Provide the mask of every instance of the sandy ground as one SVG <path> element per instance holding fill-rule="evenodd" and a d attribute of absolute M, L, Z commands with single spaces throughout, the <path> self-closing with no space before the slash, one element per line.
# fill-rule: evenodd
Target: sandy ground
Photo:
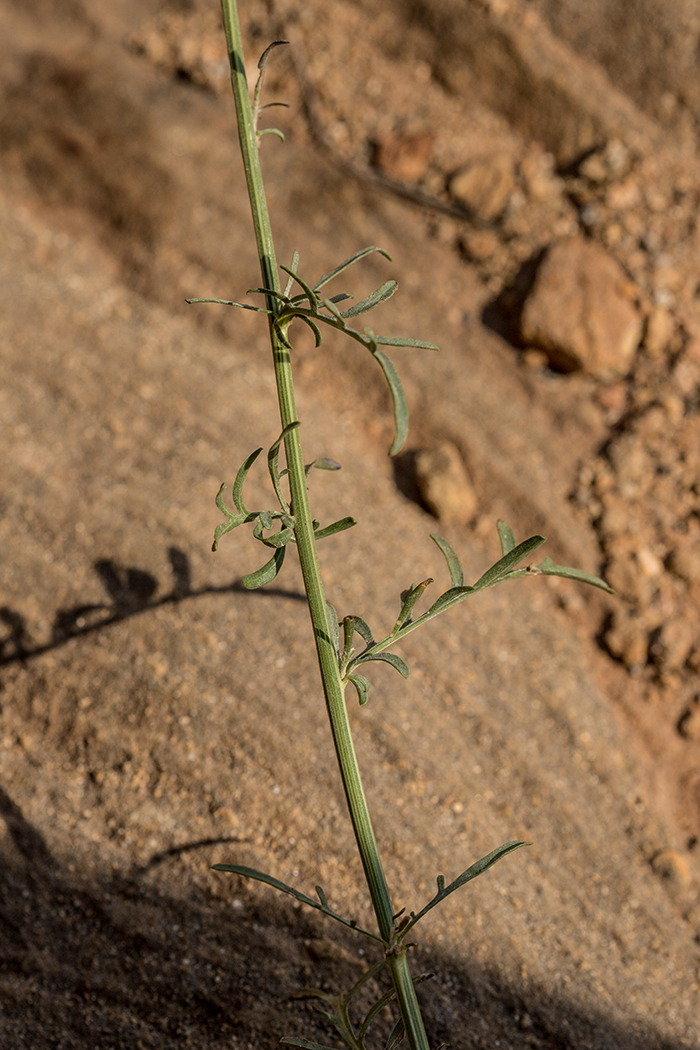
<path fill-rule="evenodd" d="M 160 9 L 157 3 L 5 3 L 0 149 L 2 508 L 0 720 L 0 1042 L 10 1050 L 273 1046 L 286 1034 L 337 1045 L 319 1015 L 291 996 L 307 985 L 342 990 L 373 960 L 371 946 L 270 890 L 209 869 L 225 860 L 266 870 L 309 893 L 320 882 L 333 904 L 367 924 L 371 921 L 334 763 L 298 571 L 291 556 L 271 587 L 247 593 L 239 580 L 265 559 L 253 538 L 238 531 L 211 554 L 216 491 L 255 446 L 272 444 L 279 430 L 264 322 L 253 314 L 184 305 L 186 295 L 242 296 L 259 279 L 214 17 L 205 4 Z M 698 683 L 693 657 L 670 669 L 651 647 L 641 666 L 616 655 L 605 633 L 621 601 L 564 581 L 532 579 L 491 591 L 411 636 L 399 650 L 412 669 L 407 682 L 377 664 L 368 706 L 348 698 L 367 790 L 397 907 L 418 908 L 432 893 L 437 873 L 453 876 L 500 843 L 519 836 L 533 842 L 432 913 L 415 950 L 416 966 L 438 974 L 420 990 L 433 1046 L 669 1050 L 699 1046 L 700 743 L 691 730 Z M 315 514 L 323 523 L 351 513 L 360 524 L 320 548 L 328 596 L 339 611 L 391 628 L 404 587 L 428 576 L 449 583 L 430 531 L 445 533 L 474 579 L 499 555 L 495 519 L 506 517 L 519 539 L 541 530 L 553 559 L 599 573 L 617 557 L 611 535 L 574 495 L 584 467 L 598 462 L 622 428 L 614 410 L 621 383 L 631 405 L 650 386 L 649 370 L 636 365 L 614 388 L 584 373 L 557 374 L 483 322 L 526 251 L 496 223 L 492 264 L 469 257 L 464 242 L 478 225 L 392 193 L 357 145 L 387 133 L 393 105 L 409 137 L 442 90 L 446 127 L 465 122 L 465 142 L 435 148 L 440 164 L 486 140 L 525 153 L 534 146 L 517 120 L 430 79 L 434 29 L 400 5 L 383 7 L 364 37 L 354 33 L 363 5 L 314 3 L 242 6 L 251 56 L 288 26 L 309 77 L 324 71 L 318 40 L 326 33 L 330 85 L 317 101 L 338 154 L 320 143 L 288 56 L 271 76 L 270 96 L 290 99 L 291 111 L 277 111 L 288 141 L 263 143 L 280 260 L 300 248 L 303 272 L 315 278 L 367 243 L 387 248 L 394 262 L 373 256 L 347 278 L 347 290 L 359 293 L 396 276 L 401 289 L 374 322 L 378 330 L 434 340 L 441 352 L 396 351 L 413 418 L 407 452 L 392 464 L 389 404 L 374 362 L 330 337 L 318 352 L 302 332 L 295 352 L 305 457 L 328 455 L 343 464 L 339 474 L 314 473 L 310 485 Z M 460 451 L 479 501 L 470 521 L 437 524 L 416 493 L 415 455 L 447 441 Z M 546 239 L 546 207 L 521 237 L 533 250 Z M 270 499 L 263 468 L 249 476 L 249 503 Z M 654 495 L 635 499 L 635 513 L 657 521 Z M 576 223 L 578 213 L 562 192 L 556 222 Z M 643 597 L 624 614 L 650 630 Z M 369 72 L 395 92 L 381 106 Z M 695 593 L 676 588 L 671 620 Z M 345 48 L 348 64 L 339 83 L 333 57 Z M 671 375 L 668 360 L 657 361 L 657 382 Z M 680 429 L 696 426 L 691 399 Z M 421 192 L 440 198 L 427 173 Z M 375 1046 L 392 1022 L 380 1018 Z"/>

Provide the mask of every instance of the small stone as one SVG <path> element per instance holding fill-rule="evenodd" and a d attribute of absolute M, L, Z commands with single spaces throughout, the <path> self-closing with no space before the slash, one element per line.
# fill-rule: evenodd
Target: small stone
<path fill-rule="evenodd" d="M 657 305 L 652 310 L 647 321 L 644 343 L 644 347 L 651 358 L 656 360 L 660 358 L 674 333 L 675 327 L 674 319 L 667 309 Z"/>
<path fill-rule="evenodd" d="M 425 174 L 429 164 L 435 139 L 434 135 L 429 133 L 401 136 L 389 135 L 376 144 L 373 158 L 376 166 L 389 177 L 404 182 L 418 182 Z"/>
<path fill-rule="evenodd" d="M 666 673 L 678 670 L 684 665 L 696 640 L 697 634 L 696 626 L 690 617 L 682 616 L 665 622 L 658 637 L 653 642 L 650 651 L 655 664 L 661 668 Z"/>
<path fill-rule="evenodd" d="M 628 372 L 641 335 L 641 318 L 629 299 L 627 281 L 617 262 L 599 245 L 577 236 L 555 243 L 547 252 L 525 303 L 521 321 L 521 335 L 524 342 L 545 349 L 553 367 L 565 372 L 580 370 L 597 377 L 610 380 Z"/>
<path fill-rule="evenodd" d="M 504 209 L 515 186 L 515 179 L 513 158 L 509 153 L 500 152 L 487 157 L 476 159 L 457 173 L 451 180 L 449 188 L 452 197 L 482 219 L 489 221 L 494 220 Z"/>
<path fill-rule="evenodd" d="M 491 258 L 499 248 L 499 239 L 492 230 L 468 230 L 461 239 L 462 250 L 468 259 L 478 262 L 483 262 Z"/>
<path fill-rule="evenodd" d="M 676 575 L 690 583 L 700 582 L 700 541 L 696 533 L 690 536 L 679 538 L 672 548 L 667 560 L 667 564 L 670 570 Z"/>
<path fill-rule="evenodd" d="M 416 479 L 422 497 L 427 507 L 442 523 L 465 524 L 473 518 L 477 510 L 478 500 L 473 484 L 467 472 L 460 452 L 453 443 L 446 442 L 435 448 L 421 451 L 417 454 L 415 463 Z"/>
<path fill-rule="evenodd" d="M 670 889 L 677 891 L 683 891 L 689 888 L 691 881 L 691 876 L 688 864 L 684 857 L 676 851 L 671 849 L 661 851 L 655 855 L 651 862 L 652 870 L 663 880 L 667 883 Z"/>

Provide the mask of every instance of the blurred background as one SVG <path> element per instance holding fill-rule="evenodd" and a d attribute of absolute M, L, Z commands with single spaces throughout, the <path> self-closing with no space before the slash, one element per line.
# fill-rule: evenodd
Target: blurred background
<path fill-rule="evenodd" d="M 423 994 L 432 1041 L 460 1047 L 680 1048 L 700 1045 L 700 257 L 700 6 L 696 1 L 448 0 L 241 1 L 249 80 L 266 45 L 285 38 L 268 63 L 264 101 L 286 102 L 261 117 L 285 135 L 261 140 L 279 262 L 300 250 L 300 273 L 313 282 L 359 248 L 377 243 L 393 257 L 370 256 L 333 290 L 363 295 L 393 277 L 400 292 L 370 320 L 377 331 L 436 341 L 441 352 L 395 350 L 412 417 L 408 444 L 390 461 L 391 410 L 377 365 L 328 335 L 317 351 L 305 331 L 293 334 L 305 457 L 329 455 L 344 469 L 310 480 L 314 512 L 324 523 L 352 513 L 360 524 L 321 549 L 329 598 L 340 612 L 392 627 L 403 588 L 430 575 L 448 585 L 430 531 L 446 535 L 475 579 L 499 555 L 495 519 L 506 518 L 519 540 L 541 531 L 553 560 L 606 575 L 615 598 L 557 579 L 526 580 L 483 596 L 407 640 L 408 683 L 379 667 L 367 709 L 349 704 L 397 905 L 415 908 L 432 893 L 436 874 L 454 875 L 506 839 L 534 841 L 430 917 L 416 962 L 438 973 Z M 352 985 L 370 957 L 362 945 L 262 888 L 208 870 L 220 860 L 260 867 L 308 892 L 320 880 L 334 905 L 370 923 L 330 746 L 297 568 L 291 557 L 271 588 L 248 594 L 239 580 L 267 559 L 238 531 L 211 554 L 216 492 L 254 448 L 275 441 L 279 428 L 265 324 L 251 312 L 184 303 L 195 295 L 241 300 L 260 280 L 236 137 L 221 19 L 216 0 L 0 0 L 1 507 L 0 608 L 0 1033 L 7 1048 L 273 1047 L 283 1034 L 333 1041 L 314 1013 L 288 998 L 304 986 Z M 248 505 L 269 505 L 263 469 L 250 475 Z"/>

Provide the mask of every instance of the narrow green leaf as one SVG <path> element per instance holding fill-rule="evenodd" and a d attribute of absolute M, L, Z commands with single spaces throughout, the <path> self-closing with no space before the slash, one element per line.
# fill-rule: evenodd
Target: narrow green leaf
<path fill-rule="evenodd" d="M 398 287 L 396 280 L 392 280 L 387 282 L 370 295 L 341 314 L 345 319 L 354 317 L 369 311 L 381 303 L 386 301 L 394 295 Z"/>
<path fill-rule="evenodd" d="M 399 1018 L 392 1029 L 385 1047 L 385 1050 L 397 1050 L 397 1048 L 402 1041 L 405 1035 L 404 1024 L 401 1018 Z"/>
<path fill-rule="evenodd" d="M 296 889 L 267 874 L 246 866 L 231 864 L 216 864 L 212 866 L 212 870 L 232 873 L 264 883 L 280 891 L 293 897 L 302 903 L 321 910 L 319 903 Z"/>
<path fill-rule="evenodd" d="M 497 522 L 497 527 L 501 545 L 502 555 L 504 556 L 511 552 L 516 547 L 515 539 L 512 531 L 508 524 L 500 518 Z"/>
<path fill-rule="evenodd" d="M 310 307 L 315 310 L 318 308 L 318 299 L 313 288 L 302 278 L 297 273 L 282 264 L 280 268 L 290 275 L 293 279 L 302 289 L 304 294 L 298 296 L 292 297 L 291 302 L 296 303 L 301 302 L 304 298 L 308 299 Z"/>
<path fill-rule="evenodd" d="M 438 351 L 440 347 L 430 342 L 400 337 L 395 337 L 375 336 L 376 342 L 381 345 L 400 347 L 418 348 Z"/>
<path fill-rule="evenodd" d="M 359 664 L 374 661 L 381 661 L 389 663 L 392 666 L 406 679 L 409 675 L 409 669 L 404 660 L 395 654 L 384 652 L 380 652 L 373 656 L 371 652 L 366 656 L 360 656 L 349 665 L 353 667 Z"/>
<path fill-rule="evenodd" d="M 353 620 L 353 629 L 358 632 L 363 639 L 368 645 L 372 645 L 374 641 L 373 633 L 366 621 L 357 615 L 350 617 L 346 617 L 345 620 Z"/>
<path fill-rule="evenodd" d="M 291 305 L 291 300 L 281 292 L 267 287 L 255 287 L 247 290 L 246 294 L 262 294 L 274 298 L 287 305 Z"/>
<path fill-rule="evenodd" d="M 276 128 L 268 128 L 257 132 L 259 138 L 265 135 L 269 135 L 271 134 L 277 136 L 284 144 L 285 140 L 285 137 L 282 131 Z"/>
<path fill-rule="evenodd" d="M 329 622 L 336 654 L 339 658 L 340 655 L 339 644 L 339 624 L 336 610 L 332 604 L 327 601 L 326 605 L 328 612 Z"/>
<path fill-rule="evenodd" d="M 498 582 L 510 572 L 521 561 L 545 542 L 545 538 L 541 536 L 533 536 L 515 547 L 490 568 L 473 586 L 475 590 L 480 590 L 493 585 Z"/>
<path fill-rule="evenodd" d="M 232 496 L 233 501 L 239 513 L 248 513 L 245 507 L 242 497 L 242 487 L 245 479 L 251 467 L 263 449 L 259 448 L 249 455 L 238 471 L 233 485 Z M 217 499 L 217 506 L 219 504 Z"/>
<path fill-rule="evenodd" d="M 255 538 L 260 538 L 265 545 L 272 548 L 282 548 L 295 537 L 292 529 L 286 528 L 266 537 L 262 536 Z"/>
<path fill-rule="evenodd" d="M 359 1034 L 362 1041 L 372 1022 L 381 1011 L 395 999 L 396 995 L 395 991 L 392 989 L 384 995 L 371 1007 L 362 1023 Z M 411 977 L 414 987 L 426 981 L 434 978 L 435 973 L 423 973 Z"/>
<path fill-rule="evenodd" d="M 293 897 L 298 901 L 317 910 L 330 917 L 335 919 L 347 927 L 370 938 L 381 942 L 381 938 L 377 935 L 360 927 L 354 920 L 349 920 L 332 910 L 325 900 L 321 902 L 310 897 L 298 890 L 267 874 L 246 866 L 222 863 L 211 866 L 213 870 L 232 873 L 264 883 L 280 891 Z M 323 992 L 319 997 L 324 998 Z"/>
<path fill-rule="evenodd" d="M 431 618 L 450 607 L 460 602 L 467 596 L 475 592 L 476 588 L 472 586 L 463 586 L 450 589 L 442 594 L 424 615 L 421 620 Z"/>
<path fill-rule="evenodd" d="M 430 538 L 435 542 L 445 558 L 450 576 L 452 587 L 461 587 L 463 584 L 463 573 L 460 561 L 457 555 L 449 543 L 443 538 L 436 534 L 430 534 Z"/>
<path fill-rule="evenodd" d="M 434 582 L 432 578 L 429 578 L 401 593 L 402 606 L 397 620 L 391 633 L 394 634 L 409 621 L 414 607 L 427 587 Z"/>
<path fill-rule="evenodd" d="M 282 547 L 276 550 L 272 558 L 263 566 L 255 572 L 242 577 L 242 581 L 245 588 L 250 590 L 257 589 L 271 582 L 278 574 L 282 566 L 286 550 L 286 547 Z"/>
<path fill-rule="evenodd" d="M 346 517 L 335 522 L 321 529 L 317 530 L 314 534 L 316 541 L 339 532 L 344 531 L 356 524 L 356 519 L 350 517 Z"/>
<path fill-rule="evenodd" d="M 391 256 L 384 250 L 375 246 L 370 246 L 357 252 L 327 274 L 321 277 L 319 281 L 314 286 L 314 291 L 317 291 L 345 270 L 364 257 L 372 253 L 377 252 L 386 258 L 391 262 Z"/>
<path fill-rule="evenodd" d="M 285 297 L 289 297 L 293 285 L 294 277 L 299 265 L 299 251 L 294 250 L 290 267 L 288 273 L 290 274 L 286 284 L 284 293 Z"/>
<path fill-rule="evenodd" d="M 336 471 L 341 469 L 341 465 L 332 459 L 325 457 L 320 457 L 304 467 L 307 476 L 313 468 L 330 471 Z M 281 472 L 282 476 L 285 472 Z"/>
<path fill-rule="evenodd" d="M 278 468 L 279 449 L 286 436 L 301 425 L 299 421 L 295 421 L 285 426 L 280 435 L 272 445 L 268 451 L 268 468 L 273 486 L 278 500 L 283 510 L 288 512 L 290 508 L 282 493 L 280 483 L 280 474 Z"/>
<path fill-rule="evenodd" d="M 536 575 L 542 575 L 557 576 L 570 579 L 589 584 L 603 590 L 607 593 L 611 594 L 615 593 L 614 589 L 601 578 L 583 571 L 570 567 L 555 565 L 549 556 L 541 563 L 532 568 L 532 573 Z"/>
<path fill-rule="evenodd" d="M 330 297 L 330 301 L 336 304 L 340 302 L 348 300 L 354 297 L 346 293 L 340 293 Z"/>
<path fill-rule="evenodd" d="M 219 524 L 215 529 L 214 538 L 211 551 L 216 552 L 218 548 L 218 545 L 223 535 L 234 529 L 239 525 L 243 523 L 246 519 L 242 515 L 238 517 L 240 518 L 230 517 L 228 521 Z"/>
<path fill-rule="evenodd" d="M 340 322 L 341 327 L 346 327 L 345 319 L 336 305 L 334 299 L 325 299 L 322 303 L 329 311 L 338 322 Z M 323 315 L 319 315 L 323 320 Z"/>
<path fill-rule="evenodd" d="M 228 301 L 220 299 L 210 298 L 193 298 L 184 300 L 189 304 L 196 304 L 207 303 L 231 306 L 265 314 L 271 315 L 271 311 L 248 304 L 243 304 L 232 301 Z"/>
<path fill-rule="evenodd" d="M 370 682 L 366 677 L 356 674 L 352 674 L 348 676 L 347 680 L 353 684 L 357 692 L 360 705 L 363 706 L 367 703 L 369 696 Z"/>
<path fill-rule="evenodd" d="M 334 1050 L 336 1049 L 321 1044 L 298 1037 L 284 1037 L 280 1040 L 280 1044 L 295 1047 L 302 1048 L 302 1050 Z"/>
<path fill-rule="evenodd" d="M 405 443 L 408 433 L 408 408 L 403 388 L 397 371 L 392 361 L 381 350 L 373 349 L 373 355 L 381 367 L 389 386 L 392 399 L 395 427 L 395 436 L 389 453 L 392 457 L 399 452 Z"/>
<path fill-rule="evenodd" d="M 320 346 L 322 342 L 322 336 L 321 331 L 316 323 L 310 318 L 302 314 L 297 314 L 300 320 L 304 321 L 312 331 L 314 335 L 315 343 L 316 348 Z"/>
<path fill-rule="evenodd" d="M 435 895 L 421 911 L 414 915 L 401 933 L 402 939 L 415 924 L 439 903 L 449 895 L 486 871 L 504 857 L 522 847 L 530 844 L 529 842 L 514 840 L 499 847 L 473 864 L 452 882 L 447 887 L 443 876 L 439 876 L 437 881 L 438 890 Z"/>

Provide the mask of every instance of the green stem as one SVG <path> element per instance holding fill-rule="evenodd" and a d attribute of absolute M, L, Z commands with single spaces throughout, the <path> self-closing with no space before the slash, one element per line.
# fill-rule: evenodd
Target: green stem
<path fill-rule="evenodd" d="M 387 948 L 388 963 L 411 1050 L 430 1050 L 404 949 L 392 949 L 393 907 L 362 784 L 351 732 L 316 549 L 299 430 L 295 428 L 284 438 L 297 546 L 314 634 L 330 725 L 353 828 L 381 936 Z M 264 287 L 277 291 L 281 290 L 258 152 L 257 136 L 245 71 L 241 36 L 235 0 L 221 0 L 241 148 Z M 271 317 L 270 332 L 282 428 L 297 420 L 290 355 L 277 336 Z M 267 308 L 275 312 L 280 307 L 270 295 Z"/>

